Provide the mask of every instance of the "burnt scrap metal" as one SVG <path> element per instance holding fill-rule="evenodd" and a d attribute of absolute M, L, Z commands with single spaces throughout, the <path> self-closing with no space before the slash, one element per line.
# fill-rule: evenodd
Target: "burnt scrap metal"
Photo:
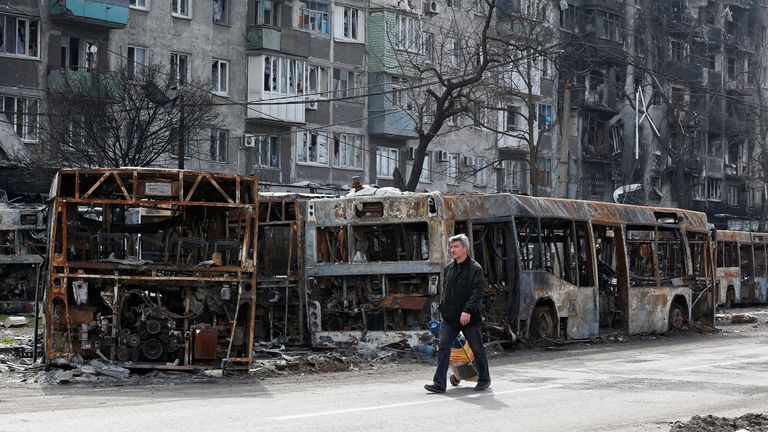
<path fill-rule="evenodd" d="M 356 191 L 338 199 L 286 192 L 260 192 L 253 177 L 159 169 L 62 170 L 54 182 L 49 232 L 49 271 L 46 304 L 46 357 L 49 361 L 77 353 L 87 359 L 101 357 L 135 368 L 248 367 L 252 364 L 254 341 L 328 348 L 355 346 L 374 348 L 394 344 L 416 347 L 433 342 L 430 323 L 440 319 L 438 308 L 444 267 L 450 260 L 449 237 L 465 232 L 471 239 L 471 255 L 484 267 L 486 279 L 484 330 L 488 340 L 563 341 L 596 337 L 605 332 L 661 333 L 695 323 L 714 323 L 715 277 L 713 239 L 704 214 L 685 210 L 498 194 L 445 195 L 438 193 L 416 193 Z"/>
<path fill-rule="evenodd" d="M 714 323 L 714 273 L 710 231 L 704 214 L 685 210 L 530 197 L 507 194 L 442 195 L 437 193 L 409 193 L 384 196 L 357 195 L 308 201 L 305 226 L 307 318 L 313 346 L 334 347 L 364 343 L 382 345 L 400 340 L 414 346 L 429 341 L 428 322 L 438 318 L 439 290 L 444 265 L 449 262 L 448 238 L 456 233 L 466 233 L 472 241 L 471 255 L 483 266 L 488 284 L 484 301 L 486 334 L 491 338 L 506 339 L 518 337 L 532 341 L 583 339 L 599 336 L 600 332 L 620 331 L 632 334 L 651 332 L 661 333 L 695 322 Z"/>
<path fill-rule="evenodd" d="M 256 179 L 252 177 L 162 169 L 126 169 L 61 170 L 53 182 L 49 247 L 50 265 L 46 304 L 45 352 L 47 361 L 77 353 L 87 359 L 103 356 L 119 364 L 150 368 L 247 367 L 252 363 L 257 290 L 256 252 L 259 247 L 260 220 Z"/>
<path fill-rule="evenodd" d="M 259 206 L 258 237 L 260 239 L 257 257 L 258 294 L 254 329 L 256 338 L 286 344 L 298 345 L 306 343 L 306 324 L 304 318 L 305 299 L 303 289 L 304 270 L 303 223 L 302 214 L 305 202 L 314 195 L 274 192 L 260 192 L 258 206 Z"/>
<path fill-rule="evenodd" d="M 46 255 L 46 239 L 47 210 L 45 205 L 26 204 L 0 203 L 0 313 L 6 314 L 23 313 L 33 313 L 36 296 L 36 291 L 40 278 L 40 271 Z"/>

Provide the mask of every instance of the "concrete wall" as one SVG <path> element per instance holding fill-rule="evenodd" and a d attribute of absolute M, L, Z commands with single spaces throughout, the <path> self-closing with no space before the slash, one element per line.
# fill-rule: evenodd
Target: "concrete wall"
<path fill-rule="evenodd" d="M 131 8 L 128 28 L 111 32 L 109 43 L 110 50 L 120 54 L 110 54 L 110 64 L 114 68 L 127 61 L 127 49 L 129 45 L 147 48 L 147 61 L 161 64 L 168 68 L 170 64 L 170 52 L 177 52 L 190 55 L 190 80 L 200 79 L 204 88 L 210 89 L 211 67 L 214 58 L 229 61 L 228 96 L 214 98 L 215 102 L 224 104 L 219 109 L 223 120 L 220 127 L 229 131 L 227 163 L 211 162 L 209 135 L 208 131 L 195 138 L 191 156 L 184 166 L 189 169 L 239 173 L 248 172 L 247 157 L 239 139 L 244 134 L 245 112 L 244 100 L 246 93 L 246 3 L 232 0 L 228 25 L 214 24 L 210 3 L 193 1 L 191 19 L 172 17 L 170 2 L 160 1 L 150 1 L 148 11 Z M 170 157 L 158 161 L 158 165 L 176 166 L 177 159 Z"/>

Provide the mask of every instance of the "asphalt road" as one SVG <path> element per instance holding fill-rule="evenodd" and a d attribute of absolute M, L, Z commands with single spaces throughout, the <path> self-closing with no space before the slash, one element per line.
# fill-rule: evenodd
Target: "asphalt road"
<path fill-rule="evenodd" d="M 768 412 L 768 328 L 764 324 L 760 330 L 711 336 L 672 337 L 643 342 L 607 344 L 594 347 L 570 346 L 566 351 L 509 353 L 491 359 L 492 390 L 476 394 L 469 385 L 450 389 L 445 395 L 427 394 L 421 387 L 432 377 L 432 366 L 413 365 L 347 373 L 273 379 L 247 384 L 186 385 L 168 386 L 92 388 L 82 386 L 19 390 L 0 394 L 0 431 L 118 431 L 163 430 L 183 432 L 267 430 L 272 431 L 423 431 L 427 430 L 544 431 L 666 431 L 674 420 L 686 420 L 697 413 L 733 416 L 751 412 Z"/>

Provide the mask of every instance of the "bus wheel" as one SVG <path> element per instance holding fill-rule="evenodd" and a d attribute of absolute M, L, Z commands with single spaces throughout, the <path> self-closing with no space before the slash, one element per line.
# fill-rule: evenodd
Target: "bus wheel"
<path fill-rule="evenodd" d="M 531 318 L 529 335 L 532 341 L 540 341 L 548 338 L 552 339 L 556 338 L 557 327 L 556 324 L 557 321 L 551 308 L 544 305 L 536 307 Z"/>
<path fill-rule="evenodd" d="M 679 303 L 675 302 L 670 306 L 669 317 L 669 330 L 678 330 L 682 329 L 685 325 L 687 320 L 685 316 L 685 312 L 683 307 Z"/>

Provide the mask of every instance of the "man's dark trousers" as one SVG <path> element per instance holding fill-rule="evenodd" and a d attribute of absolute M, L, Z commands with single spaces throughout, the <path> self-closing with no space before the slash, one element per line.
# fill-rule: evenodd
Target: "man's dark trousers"
<path fill-rule="evenodd" d="M 488 362 L 486 352 L 483 344 L 479 325 L 471 325 L 465 326 L 457 325 L 453 325 L 443 320 L 440 326 L 439 349 L 437 355 L 438 366 L 433 380 L 434 384 L 444 389 L 446 388 L 446 375 L 449 367 L 451 347 L 459 332 L 463 332 L 475 357 L 475 362 L 479 375 L 478 383 L 486 383 L 490 382 Z"/>

